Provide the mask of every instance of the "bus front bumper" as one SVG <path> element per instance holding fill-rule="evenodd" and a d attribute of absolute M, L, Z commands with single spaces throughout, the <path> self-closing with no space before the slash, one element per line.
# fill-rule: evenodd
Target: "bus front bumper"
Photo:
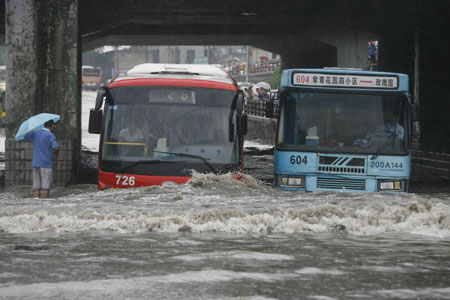
<path fill-rule="evenodd" d="M 310 175 L 302 174 L 278 174 L 274 175 L 273 186 L 282 190 L 305 191 L 324 191 L 347 192 L 375 192 L 398 193 L 404 193 L 408 192 L 409 186 L 409 179 L 402 177 L 389 178 L 383 177 L 368 176 L 364 177 L 360 176 L 335 176 L 327 174 Z"/>

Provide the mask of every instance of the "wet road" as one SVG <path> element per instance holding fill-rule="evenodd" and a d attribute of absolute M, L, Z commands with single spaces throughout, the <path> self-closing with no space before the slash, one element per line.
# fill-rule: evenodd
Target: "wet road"
<path fill-rule="evenodd" d="M 155 187 L 97 192 L 95 185 L 82 185 L 55 190 L 54 199 L 40 200 L 29 198 L 29 188 L 21 187 L 0 194 L 0 299 L 235 299 L 450 299 L 450 193 L 394 195 L 326 193 L 293 193 L 274 190 L 253 177 L 247 175 L 243 182 L 236 181 L 229 175 L 218 176 L 197 174 L 187 185 L 167 184 Z"/>

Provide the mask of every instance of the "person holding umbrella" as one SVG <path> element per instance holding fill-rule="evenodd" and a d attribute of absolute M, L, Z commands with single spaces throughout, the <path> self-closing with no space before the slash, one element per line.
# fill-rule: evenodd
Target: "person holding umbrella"
<path fill-rule="evenodd" d="M 52 157 L 52 153 L 54 149 L 56 155 L 58 154 L 59 148 L 55 135 L 52 132 L 54 128 L 55 121 L 59 120 L 59 115 L 51 115 L 54 116 L 58 116 L 52 118 L 48 117 L 43 126 L 39 125 L 35 126 L 29 126 L 33 117 L 23 123 L 16 136 L 16 140 L 22 139 L 22 137 L 34 144 L 32 164 L 33 170 L 33 197 L 40 198 L 50 198 L 50 191 L 53 182 Z M 24 130 L 23 126 L 27 123 L 28 128 Z M 24 135 L 18 133 L 26 132 Z"/>

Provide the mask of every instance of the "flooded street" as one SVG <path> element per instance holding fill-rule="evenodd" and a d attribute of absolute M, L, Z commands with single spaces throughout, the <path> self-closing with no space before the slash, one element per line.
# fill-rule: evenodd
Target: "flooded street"
<path fill-rule="evenodd" d="M 450 299 L 450 251 L 450 203 L 448 194 L 391 196 L 373 194 L 293 193 L 274 190 L 251 177 L 239 182 L 226 175 L 196 175 L 187 185 L 167 184 L 163 186 L 96 192 L 96 186 L 86 185 L 55 191 L 54 199 L 40 200 L 29 198 L 29 190 L 18 188 L 1 194 L 0 233 L 0 299 L 226 299 L 239 297 L 247 299 Z"/>
<path fill-rule="evenodd" d="M 330 193 L 326 192 L 296 193 L 272 189 L 267 183 L 272 166 L 272 155 L 260 155 L 249 155 L 248 173 L 241 182 L 234 180 L 230 174 L 220 176 L 197 174 L 185 185 L 165 184 L 161 186 L 99 192 L 93 183 L 54 189 L 51 200 L 31 199 L 30 187 L 19 187 L 2 190 L 0 197 L 0 299 L 322 299 L 450 299 L 450 192 L 425 192 L 400 195 Z M 83 120 L 83 149 L 95 151 L 98 135 L 85 139 L 87 120 Z M 93 106 L 88 104 L 83 106 L 83 112 Z"/>

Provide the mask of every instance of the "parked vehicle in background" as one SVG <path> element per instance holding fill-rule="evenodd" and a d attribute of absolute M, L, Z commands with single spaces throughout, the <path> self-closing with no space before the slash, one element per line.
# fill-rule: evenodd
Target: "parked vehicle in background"
<path fill-rule="evenodd" d="M 161 184 L 168 181 L 182 184 L 192 177 L 192 171 L 221 173 L 242 170 L 243 152 L 243 136 L 246 132 L 247 117 L 243 112 L 243 93 L 238 91 L 237 84 L 219 66 L 201 65 L 142 64 L 134 67 L 124 76 L 120 76 L 112 80 L 107 87 L 101 87 L 98 92 L 95 108 L 90 110 L 89 133 L 100 133 L 99 162 L 99 190 L 110 188 L 126 188 Z"/>
<path fill-rule="evenodd" d="M 407 192 L 409 187 L 411 152 L 411 131 L 412 115 L 416 115 L 416 107 L 411 105 L 408 84 L 408 76 L 403 74 L 343 69 L 289 69 L 283 71 L 279 96 L 280 106 L 275 152 L 274 186 L 288 190 L 309 191 L 322 190 L 356 192 Z"/>
<path fill-rule="evenodd" d="M 82 66 L 82 88 L 88 90 L 94 90 L 98 89 L 101 85 L 102 81 L 102 70 L 100 67 L 96 67 L 90 66 L 84 65 L 86 66 Z"/>

